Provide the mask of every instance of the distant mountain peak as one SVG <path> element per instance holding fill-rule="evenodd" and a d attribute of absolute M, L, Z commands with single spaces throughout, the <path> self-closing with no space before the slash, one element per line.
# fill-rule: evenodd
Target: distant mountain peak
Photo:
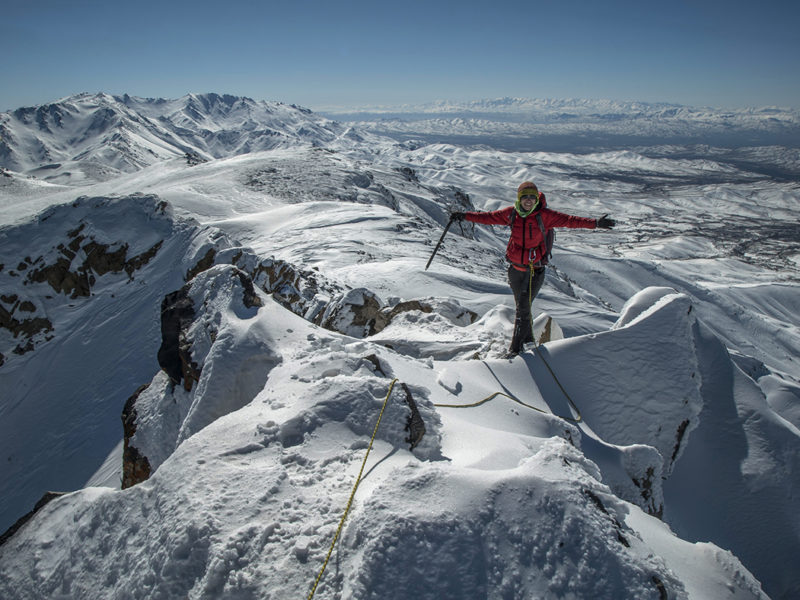
<path fill-rule="evenodd" d="M 115 96 L 101 92 L 95 93 L 83 92 L 48 104 L 22 108 L 0 115 L 0 166 L 59 183 L 80 184 L 110 177 L 123 172 L 132 172 L 160 161 L 182 157 L 188 153 L 205 158 L 220 158 L 296 144 L 324 145 L 342 137 L 347 128 L 303 108 L 277 102 L 257 101 L 248 97 L 214 93 L 191 93 L 177 99 L 143 98 L 126 94 Z"/>

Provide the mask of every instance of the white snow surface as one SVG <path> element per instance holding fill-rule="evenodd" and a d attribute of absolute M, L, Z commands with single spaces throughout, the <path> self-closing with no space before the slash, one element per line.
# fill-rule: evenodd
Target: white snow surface
<path fill-rule="evenodd" d="M 0 546 L 0 598 L 307 598 L 330 548 L 374 432 L 375 440 L 342 532 L 315 593 L 315 598 L 792 598 L 800 595 L 800 522 L 794 500 L 800 496 L 800 309 L 797 225 L 799 182 L 717 162 L 710 148 L 702 159 L 632 152 L 552 153 L 399 143 L 329 122 L 294 107 L 271 106 L 274 130 L 300 132 L 284 144 L 252 149 L 207 132 L 246 131 L 255 107 L 249 100 L 211 94 L 170 101 L 83 95 L 62 101 L 74 122 L 96 122 L 97 104 L 126 108 L 133 136 L 153 141 L 155 122 L 194 133 L 205 162 L 190 165 L 175 147 L 120 168 L 121 149 L 108 160 L 64 149 L 84 175 L 107 163 L 111 175 L 70 177 L 63 166 L 47 169 L 55 179 L 43 181 L 34 152 L 13 149 L 25 164 L 0 177 L 0 481 L 0 530 L 10 526 L 48 490 L 68 492 L 45 505 Z M 559 230 L 545 286 L 534 304 L 538 347 L 506 360 L 514 313 L 502 259 L 506 230 L 454 225 L 429 270 L 423 269 L 451 210 L 500 208 L 524 179 L 536 180 L 552 208 L 589 217 L 609 213 L 620 222 L 614 231 Z M 197 380 L 175 384 L 159 366 L 162 299 L 182 288 L 194 309 L 181 338 L 194 364 Z M 150 479 L 121 491 L 122 409 L 136 390 L 136 431 L 129 442 L 151 462 Z M 408 396 L 414 400 L 427 430 L 419 445 L 410 449 Z M 85 131 L 76 124 L 67 134 L 42 138 L 51 145 Z M 385 322 L 359 320 L 365 308 L 380 309 Z M 778 147 L 749 153 L 790 161 Z"/>

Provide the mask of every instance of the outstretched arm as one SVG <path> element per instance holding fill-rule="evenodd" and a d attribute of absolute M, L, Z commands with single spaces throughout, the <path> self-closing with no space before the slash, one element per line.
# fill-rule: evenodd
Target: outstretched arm
<path fill-rule="evenodd" d="M 546 209 L 542 215 L 545 223 L 547 227 L 567 228 L 587 228 L 591 229 L 598 228 L 611 229 L 616 225 L 616 221 L 609 218 L 607 214 L 598 219 L 574 216 L 548 209 Z"/>
<path fill-rule="evenodd" d="M 514 209 L 512 206 L 495 211 L 491 211 L 485 212 L 481 211 L 463 212 L 456 212 L 451 214 L 451 220 L 455 220 L 460 221 L 465 220 L 471 222 L 488 225 L 504 225 L 508 226 L 511 222 L 510 217 L 511 213 Z"/>

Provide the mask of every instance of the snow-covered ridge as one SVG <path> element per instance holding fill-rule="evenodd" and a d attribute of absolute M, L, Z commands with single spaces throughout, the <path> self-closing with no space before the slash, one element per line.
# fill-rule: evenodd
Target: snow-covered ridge
<path fill-rule="evenodd" d="M 338 568 L 324 579 L 319 595 L 355 598 L 476 597 L 492 589 L 523 597 L 696 598 L 765 598 L 758 583 L 734 556 L 712 545 L 683 542 L 655 518 L 673 477 L 683 478 L 673 493 L 685 494 L 705 485 L 681 459 L 697 428 L 719 437 L 711 399 L 729 409 L 741 404 L 757 386 L 741 378 L 742 391 L 731 396 L 708 377 L 715 363 L 729 361 L 723 348 L 698 327 L 685 298 L 668 290 L 652 290 L 631 300 L 614 330 L 552 344 L 542 356 L 528 355 L 515 361 L 452 362 L 442 369 L 373 344 L 316 328 L 255 289 L 257 300 L 247 306 L 235 267 L 216 266 L 197 275 L 191 283 L 199 312 L 193 326 L 195 339 L 211 342 L 197 396 L 190 403 L 158 373 L 138 400 L 136 442 L 153 450 L 171 438 L 154 434 L 173 422 L 186 432 L 184 440 L 157 457 L 150 480 L 123 492 L 91 488 L 54 500 L 0 549 L 0 591 L 22 598 L 56 594 L 68 580 L 70 592 L 88 598 L 174 594 L 209 598 L 227 595 L 274 597 L 306 594 L 340 515 L 332 506 L 343 506 L 371 428 L 393 377 L 407 384 L 426 423 L 424 442 L 411 452 L 404 429 L 409 414 L 401 392 L 391 395 L 376 442 L 382 465 L 368 474 L 338 552 Z M 624 351 L 627 368 L 569 384 L 570 396 L 594 431 L 577 427 L 551 414 L 570 415 L 570 408 L 544 370 L 544 355 L 558 374 L 589 367 L 598 375 L 611 372 L 596 359 L 605 355 L 616 366 L 609 349 Z M 497 382 L 484 372 L 493 373 L 507 390 L 544 411 L 508 410 L 502 400 L 475 410 L 437 409 L 435 404 L 460 404 L 490 392 Z M 245 406 L 220 405 L 236 396 L 211 392 L 216 385 L 228 386 L 244 368 L 248 382 L 260 374 L 267 384 Z M 780 525 L 793 506 L 764 490 L 773 510 L 738 514 L 765 529 Z M 747 427 L 748 442 L 786 459 L 781 468 L 792 469 L 794 461 L 772 435 Z M 656 427 L 666 435 L 664 453 L 646 444 Z M 763 420 L 771 417 L 765 402 L 751 399 L 749 406 Z M 81 566 L 89 561 L 106 574 L 102 586 Z M 25 570 L 19 563 L 32 554 L 50 558 Z M 123 558 L 102 548 L 118 548 L 130 535 Z M 634 385 L 621 394 L 619 377 Z M 656 347 L 649 340 L 672 330 Z"/>
<path fill-rule="evenodd" d="M 117 96 L 100 93 L 71 96 L 50 104 L 23 108 L 0 114 L 0 167 L 34 176 L 51 182 L 73 184 L 108 180 L 122 173 L 130 173 L 164 160 L 185 157 L 189 163 L 299 144 L 328 145 L 351 134 L 348 128 L 296 106 L 217 94 L 192 94 L 173 100 Z"/>
<path fill-rule="evenodd" d="M 47 488 L 71 492 L 52 500 L 0 547 L 0 597 L 97 597 L 280 598 L 306 596 L 337 526 L 383 401 L 389 400 L 363 480 L 317 598 L 475 597 L 739 598 L 792 597 L 800 587 L 793 560 L 800 550 L 793 499 L 799 495 L 798 320 L 797 180 L 749 167 L 799 160 L 790 148 L 749 149 L 750 164 L 723 161 L 715 148 L 690 156 L 671 146 L 656 155 L 629 149 L 587 153 L 514 153 L 444 144 L 400 144 L 339 126 L 331 142 L 300 140 L 280 147 L 219 158 L 178 155 L 77 190 L 13 172 L 0 175 L 0 325 L 0 431 L 0 507 L 8 524 L 28 510 Z M 552 207 L 574 214 L 618 218 L 615 231 L 561 230 L 546 284 L 534 305 L 541 348 L 503 359 L 515 316 L 502 261 L 507 230 L 454 225 L 429 270 L 423 268 L 451 210 L 500 208 L 512 201 L 518 180 L 538 181 Z M 247 126 L 252 109 L 245 98 L 209 95 L 189 102 L 127 99 L 142 119 L 155 123 L 159 114 L 210 136 Z M 411 398 L 426 428 L 411 448 Z M 464 407 L 499 391 L 508 394 L 469 408 Z"/>

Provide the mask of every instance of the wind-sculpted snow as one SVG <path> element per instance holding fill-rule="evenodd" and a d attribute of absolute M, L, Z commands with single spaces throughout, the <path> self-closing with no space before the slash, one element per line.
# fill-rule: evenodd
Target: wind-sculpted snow
<path fill-rule="evenodd" d="M 586 409 L 585 424 L 572 425 L 546 413 L 568 414 L 569 408 L 537 366 L 541 359 L 534 355 L 512 361 L 448 361 L 448 376 L 439 373 L 445 364 L 409 359 L 377 345 L 320 329 L 256 291 L 262 307 L 249 309 L 241 305 L 233 267 L 217 267 L 193 280 L 194 296 L 201 306 L 196 323 L 211 324 L 234 342 L 221 354 L 211 346 L 204 365 L 209 391 L 220 380 L 219 394 L 196 395 L 193 410 L 211 409 L 229 398 L 231 374 L 251 344 L 253 331 L 279 360 L 269 370 L 262 390 L 249 402 L 183 439 L 146 482 L 121 492 L 91 488 L 53 500 L 0 549 L 0 594 L 17 598 L 76 596 L 84 598 L 220 597 L 279 598 L 307 595 L 328 550 L 392 379 L 400 380 L 388 398 L 371 459 L 332 562 L 317 591 L 317 597 L 380 598 L 559 597 L 670 598 L 765 598 L 756 580 L 733 556 L 708 544 L 692 544 L 679 540 L 661 523 L 620 498 L 600 454 L 626 451 L 594 438 L 595 413 Z M 645 294 L 639 316 L 619 329 L 556 344 L 547 353 L 558 370 L 577 364 L 598 340 L 624 337 L 627 330 L 661 328 L 660 318 L 675 317 L 674 301 L 651 304 L 657 294 Z M 435 403 L 461 403 L 501 383 L 544 414 L 501 400 L 473 409 L 436 408 Z M 428 429 L 421 444 L 410 452 L 405 428 L 410 414 L 402 383 L 413 396 Z M 665 378 L 637 348 L 623 346 L 630 368 L 650 371 L 644 377 Z M 602 386 L 594 390 L 592 400 L 600 406 L 620 402 L 619 393 Z M 640 402 L 651 407 L 670 399 L 643 397 Z M 589 398 L 576 391 L 576 403 L 588 407 Z M 679 327 L 675 339 L 691 340 Z M 30 555 L 38 560 L 21 567 Z M 494 383 L 484 373 L 501 376 Z M 679 402 L 674 411 L 689 410 Z"/>
<path fill-rule="evenodd" d="M 342 597 L 355 598 L 469 598 L 488 597 L 511 598 L 637 598 L 686 597 L 688 591 L 661 557 L 642 552 L 645 546 L 636 531 L 623 524 L 628 509 L 595 480 L 593 466 L 570 444 L 558 439 L 549 441 L 516 468 L 477 475 L 467 469 L 421 468 L 411 465 L 396 469 L 391 482 L 377 490 L 352 517 L 354 522 L 343 543 L 345 572 L 358 572 L 358 577 L 333 579 L 328 585 L 340 584 Z"/>
<path fill-rule="evenodd" d="M 279 364 L 281 357 L 275 352 L 268 333 L 255 318 L 258 306 L 246 303 L 245 290 L 240 282 L 241 271 L 232 266 L 218 266 L 201 273 L 189 285 L 188 299 L 198 310 L 197 318 L 180 334 L 197 376 L 197 381 L 174 382 L 162 370 L 156 375 L 150 385 L 135 401 L 135 434 L 127 441 L 147 460 L 154 471 L 173 451 L 184 440 L 218 418 L 236 410 L 249 403 L 263 387 L 272 368 Z"/>
<path fill-rule="evenodd" d="M 701 380 L 695 352 L 694 328 L 696 320 L 689 298 L 669 290 L 645 290 L 627 303 L 615 328 L 608 332 L 556 342 L 543 351 L 551 360 L 555 371 L 574 370 L 582 375 L 577 381 L 570 381 L 569 389 L 583 399 L 582 412 L 595 433 L 604 441 L 619 445 L 648 444 L 657 449 L 663 461 L 658 471 L 667 479 L 675 461 L 679 459 L 685 439 L 697 424 L 702 402 L 700 391 Z M 561 364 L 560 354 L 570 348 L 568 366 Z"/>

